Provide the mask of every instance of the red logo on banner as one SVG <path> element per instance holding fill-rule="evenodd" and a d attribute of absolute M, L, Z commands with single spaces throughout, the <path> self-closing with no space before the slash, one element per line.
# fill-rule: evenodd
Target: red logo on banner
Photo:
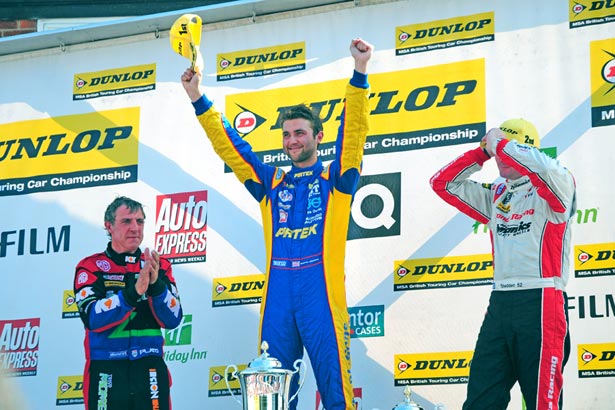
<path fill-rule="evenodd" d="M 204 262 L 206 258 L 207 230 L 207 191 L 197 191 L 157 196 L 156 203 L 155 250 L 175 264 L 181 263 Z"/>
<path fill-rule="evenodd" d="M 32 319 L 8 320 L 9 321 L 0 320 L 0 368 L 10 376 L 35 376 L 37 373 L 39 340 L 40 322 L 40 318 L 30 318 Z"/>

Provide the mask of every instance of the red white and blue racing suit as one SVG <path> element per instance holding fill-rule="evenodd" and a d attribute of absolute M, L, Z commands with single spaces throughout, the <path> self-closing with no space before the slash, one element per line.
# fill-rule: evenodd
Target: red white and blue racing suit
<path fill-rule="evenodd" d="M 309 356 L 326 410 L 354 410 L 350 368 L 350 332 L 346 300 L 344 265 L 346 240 L 352 199 L 359 179 L 364 146 L 368 129 L 368 90 L 367 75 L 355 72 L 346 89 L 346 100 L 336 143 L 336 158 L 326 167 L 320 161 L 308 168 L 292 168 L 287 172 L 281 168 L 265 164 L 259 160 L 248 143 L 241 138 L 224 117 L 212 107 L 212 102 L 205 97 L 194 102 L 195 111 L 216 152 L 232 170 L 260 205 L 267 253 L 266 284 L 261 306 L 261 339 L 268 342 L 270 355 L 279 359 L 284 367 L 292 370 L 294 361 L 302 357 L 304 346 Z M 296 408 L 297 400 L 290 402 L 290 409 Z M 293 382 L 291 396 L 298 388 Z"/>
<path fill-rule="evenodd" d="M 483 184 L 467 179 L 474 173 L 480 170 L 489 157 L 480 147 L 467 152 L 454 160 L 435 174 L 430 181 L 433 189 L 445 201 L 479 222 L 489 225 L 493 252 L 494 287 L 479 335 L 471 365 L 467 398 L 462 409 L 506 409 L 512 386 L 518 381 L 528 409 L 558 409 L 563 381 L 562 370 L 569 353 L 568 327 L 564 292 L 568 277 L 570 245 L 570 220 L 576 211 L 575 184 L 572 174 L 558 162 L 535 148 L 501 138 L 497 143 L 495 151 L 500 160 L 517 171 L 523 176 L 515 180 L 491 184 Z"/>
<path fill-rule="evenodd" d="M 114 252 L 110 243 L 105 251 L 82 259 L 77 266 L 74 281 L 75 296 L 81 319 L 86 329 L 84 344 L 86 360 L 84 376 L 84 396 L 86 409 L 103 409 L 142 410 L 149 409 L 170 410 L 170 376 L 163 359 L 163 338 L 161 328 L 175 328 L 180 324 L 183 314 L 170 262 L 161 256 L 158 280 L 149 286 L 147 292 L 140 297 L 136 291 L 135 283 L 144 261 L 144 256 L 140 249 L 131 254 Z"/>

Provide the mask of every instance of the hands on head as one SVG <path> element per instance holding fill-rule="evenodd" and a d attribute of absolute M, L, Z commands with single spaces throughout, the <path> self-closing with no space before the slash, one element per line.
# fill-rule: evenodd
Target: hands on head
<path fill-rule="evenodd" d="M 144 265 L 140 271 L 139 276 L 135 284 L 136 291 L 139 295 L 143 295 L 147 290 L 149 285 L 155 283 L 158 278 L 159 266 L 159 254 L 153 250 L 150 252 L 149 248 L 146 248 L 144 252 L 145 257 L 145 261 Z"/>
<path fill-rule="evenodd" d="M 491 128 L 487 133 L 481 140 L 480 147 L 484 149 L 491 158 L 495 155 L 495 149 L 497 145 L 498 140 L 506 138 L 503 132 L 498 128 Z"/>

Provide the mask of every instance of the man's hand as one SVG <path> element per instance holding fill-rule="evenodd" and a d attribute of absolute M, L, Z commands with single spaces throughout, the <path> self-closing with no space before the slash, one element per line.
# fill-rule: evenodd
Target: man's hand
<path fill-rule="evenodd" d="M 189 68 L 184 71 L 181 77 L 181 82 L 187 94 L 192 102 L 194 102 L 201 98 L 202 94 L 199 87 L 201 82 L 202 74 L 194 71 L 190 68 Z"/>
<path fill-rule="evenodd" d="M 495 155 L 496 149 L 498 143 L 500 139 L 505 139 L 504 133 L 498 128 L 491 128 L 487 133 L 482 139 L 480 145 L 487 153 L 488 155 L 492 157 Z"/>
<path fill-rule="evenodd" d="M 355 61 L 355 69 L 356 71 L 364 74 L 367 73 L 367 64 L 371 57 L 374 47 L 370 44 L 360 38 L 356 38 L 351 41 L 350 46 L 350 50 L 351 54 Z"/>

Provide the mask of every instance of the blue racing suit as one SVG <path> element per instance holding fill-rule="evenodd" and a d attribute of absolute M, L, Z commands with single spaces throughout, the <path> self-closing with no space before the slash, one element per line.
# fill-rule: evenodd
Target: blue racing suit
<path fill-rule="evenodd" d="M 280 167 L 264 164 L 230 125 L 224 116 L 214 109 L 206 96 L 193 103 L 197 116 L 215 150 L 259 203 L 261 210 L 267 256 L 266 283 L 261 306 L 261 340 L 266 340 L 270 347 L 267 353 L 280 360 L 284 367 L 292 370 L 294 361 L 302 357 L 304 346 L 309 356 L 326 410 L 354 410 L 351 374 L 349 319 L 346 302 L 344 265 L 346 240 L 352 199 L 359 179 L 364 146 L 368 129 L 368 90 L 367 75 L 355 71 L 346 89 L 346 99 L 336 142 L 335 159 L 325 167 L 320 160 L 308 168 L 292 168 L 287 172 Z M 295 409 L 297 400 L 290 402 L 290 409 Z M 293 383 L 291 397 L 298 386 Z"/>

